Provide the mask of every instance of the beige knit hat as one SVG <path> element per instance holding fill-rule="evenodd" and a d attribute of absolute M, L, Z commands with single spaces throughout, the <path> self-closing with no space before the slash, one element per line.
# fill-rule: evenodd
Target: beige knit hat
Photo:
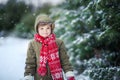
<path fill-rule="evenodd" d="M 36 32 L 38 32 L 38 24 L 43 22 L 46 23 L 44 22 L 48 23 L 52 23 L 52 32 L 55 26 L 54 22 L 53 21 L 48 15 L 44 14 L 39 14 L 36 18 L 34 27 Z"/>

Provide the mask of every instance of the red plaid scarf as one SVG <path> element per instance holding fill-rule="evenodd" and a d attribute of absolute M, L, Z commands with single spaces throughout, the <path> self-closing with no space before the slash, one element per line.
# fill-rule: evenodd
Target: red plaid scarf
<path fill-rule="evenodd" d="M 44 38 L 38 34 L 35 34 L 34 37 L 34 39 L 38 42 L 42 43 L 42 47 L 40 51 L 40 64 L 39 62 L 40 65 L 38 69 L 37 70 L 38 74 L 42 76 L 45 76 L 47 72 L 46 64 L 48 61 L 48 63 L 50 70 L 53 80 L 63 80 L 62 70 L 59 57 L 58 51 L 58 47 L 56 43 L 56 42 L 55 38 L 56 40 L 55 34 L 51 34 L 49 37 L 45 38 Z"/>

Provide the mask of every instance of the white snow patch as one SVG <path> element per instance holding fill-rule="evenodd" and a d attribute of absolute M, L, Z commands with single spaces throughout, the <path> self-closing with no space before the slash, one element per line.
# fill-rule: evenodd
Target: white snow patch
<path fill-rule="evenodd" d="M 24 75 L 25 60 L 26 56 L 27 47 L 29 40 L 22 39 L 11 37 L 6 37 L 8 38 L 4 38 L 0 39 L 0 55 L 1 53 L 0 58 L 0 66 L 1 64 L 0 69 L 0 80 L 20 80 L 20 77 L 21 79 Z"/>

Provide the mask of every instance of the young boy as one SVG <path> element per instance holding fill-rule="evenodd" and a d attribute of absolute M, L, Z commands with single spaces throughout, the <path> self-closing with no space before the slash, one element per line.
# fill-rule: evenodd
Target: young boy
<path fill-rule="evenodd" d="M 64 80 L 63 77 L 63 72 L 61 71 L 64 71 L 66 76 L 67 80 L 75 80 L 74 77 L 73 70 L 70 63 L 69 62 L 69 57 L 67 55 L 65 48 L 65 46 L 62 40 L 56 38 L 55 34 L 53 32 L 55 26 L 52 20 L 49 16 L 45 14 L 40 14 L 42 15 L 38 15 L 36 19 L 34 29 L 35 27 L 36 34 L 34 35 L 34 39 L 31 41 L 30 41 L 27 52 L 26 64 L 25 68 L 24 79 L 27 80 Z"/>

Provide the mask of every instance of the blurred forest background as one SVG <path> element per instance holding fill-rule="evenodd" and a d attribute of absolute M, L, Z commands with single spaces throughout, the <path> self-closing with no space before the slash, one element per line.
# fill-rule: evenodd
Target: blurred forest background
<path fill-rule="evenodd" d="M 37 6 L 37 7 L 32 4 L 26 4 L 25 1 L 15 0 L 9 0 L 5 3 L 0 3 L 0 37 L 6 37 L 10 34 L 17 36 L 17 37 L 29 39 L 33 38 L 34 30 L 34 21 L 36 16 L 40 13 L 45 13 L 50 15 L 50 17 L 54 19 L 56 27 L 55 32 L 57 36 L 58 37 L 62 39 L 65 43 L 68 51 L 68 55 L 70 56 L 70 60 L 75 70 L 75 74 L 78 75 L 82 74 L 91 78 L 91 80 L 120 80 L 120 0 L 64 0 L 61 4 L 55 5 L 49 4 L 49 2 L 42 5 Z"/>

